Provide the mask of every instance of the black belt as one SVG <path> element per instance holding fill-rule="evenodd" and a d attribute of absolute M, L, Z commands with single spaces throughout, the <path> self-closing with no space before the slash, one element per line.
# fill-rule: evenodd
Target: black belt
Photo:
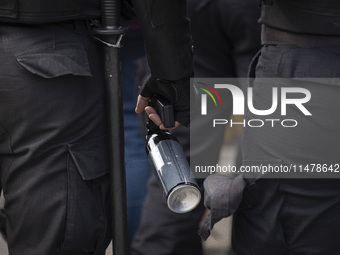
<path fill-rule="evenodd" d="M 313 35 L 307 34 L 294 33 L 274 28 L 270 27 L 266 25 L 262 25 L 261 41 L 263 45 L 270 44 L 287 44 L 300 46 L 305 47 L 336 47 L 334 46 L 340 47 L 340 35 L 338 36 Z"/>

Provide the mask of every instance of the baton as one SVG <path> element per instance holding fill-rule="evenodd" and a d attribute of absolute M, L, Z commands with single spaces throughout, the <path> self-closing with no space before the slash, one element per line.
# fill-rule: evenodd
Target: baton
<path fill-rule="evenodd" d="M 121 48 L 121 41 L 123 36 L 127 29 L 120 26 L 120 18 L 121 12 L 120 0 L 101 0 L 102 26 L 94 29 L 94 33 L 100 35 L 104 43 L 105 67 L 106 90 L 107 96 L 108 114 L 110 145 L 110 163 L 111 209 L 112 213 L 111 217 L 112 223 L 112 246 L 114 255 L 128 255 L 127 217 L 126 192 L 125 160 L 124 149 L 124 134 L 123 111 L 122 97 L 121 78 L 121 62 L 119 48 Z"/>

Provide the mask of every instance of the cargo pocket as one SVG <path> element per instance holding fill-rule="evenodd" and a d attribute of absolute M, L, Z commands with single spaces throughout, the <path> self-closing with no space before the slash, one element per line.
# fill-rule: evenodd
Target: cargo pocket
<path fill-rule="evenodd" d="M 260 179 L 248 184 L 243 193 L 243 197 L 238 212 L 234 214 L 233 223 L 233 244 L 236 252 L 242 254 L 261 254 L 265 255 L 274 254 L 287 254 L 287 248 L 280 219 L 280 208 L 282 208 L 284 201 L 284 197 L 280 196 L 279 189 L 280 182 L 276 179 Z"/>
<path fill-rule="evenodd" d="M 87 54 L 85 50 L 79 45 L 73 45 L 63 48 L 56 48 L 23 53 L 17 56 L 16 55 L 17 60 L 21 67 L 32 73 L 40 76 L 44 78 L 54 78 L 60 76 L 69 74 L 79 76 L 92 76 L 89 65 Z"/>
<path fill-rule="evenodd" d="M 108 165 L 108 152 L 106 144 L 107 137 L 105 136 L 87 141 L 68 145 L 69 156 L 68 159 L 68 186 L 66 222 L 64 241 L 62 247 L 62 254 L 96 254 L 99 252 L 104 251 L 111 238 L 109 216 L 110 215 Z"/>

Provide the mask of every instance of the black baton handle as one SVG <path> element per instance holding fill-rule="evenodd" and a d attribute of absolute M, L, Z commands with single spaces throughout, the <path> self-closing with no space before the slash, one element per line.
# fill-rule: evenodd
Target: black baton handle
<path fill-rule="evenodd" d="M 121 5 L 119 0 L 102 0 L 101 2 L 102 18 L 102 22 L 104 26 L 109 26 L 107 27 L 114 26 L 119 26 L 120 20 Z"/>
<path fill-rule="evenodd" d="M 102 24 L 100 27 L 93 28 L 93 32 L 100 35 L 100 41 L 104 44 L 105 64 L 105 73 L 106 87 L 108 122 L 110 142 L 110 169 L 111 206 L 112 238 L 112 249 L 114 255 L 128 255 L 127 211 L 126 194 L 125 156 L 124 153 L 124 128 L 121 77 L 121 63 L 119 49 L 121 47 L 120 42 L 127 29 L 120 26 L 120 0 L 101 0 Z"/>

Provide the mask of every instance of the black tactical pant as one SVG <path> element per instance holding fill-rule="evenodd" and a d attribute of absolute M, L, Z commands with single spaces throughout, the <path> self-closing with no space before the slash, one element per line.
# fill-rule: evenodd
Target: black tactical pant
<path fill-rule="evenodd" d="M 295 119 L 299 123 L 295 128 L 284 128 L 279 125 L 273 127 L 266 125 L 260 128 L 252 128 L 246 127 L 243 131 L 242 147 L 243 151 L 243 164 L 248 165 L 273 165 L 280 164 L 298 166 L 309 166 L 310 172 L 314 164 L 323 164 L 338 171 L 340 134 L 339 129 L 340 121 L 337 117 L 340 110 L 339 97 L 340 90 L 339 47 L 301 47 L 290 45 L 266 45 L 259 53 L 252 66 L 252 73 L 257 78 L 251 83 L 254 93 L 254 105 L 259 109 L 268 109 L 272 101 L 271 92 L 272 87 L 305 87 L 311 92 L 311 100 L 304 105 L 311 112 L 312 116 L 306 116 L 293 105 L 289 105 L 286 117 L 277 110 L 271 117 L 254 115 L 249 112 L 245 113 L 245 119 L 259 119 L 263 118 L 282 119 Z M 242 202 L 239 211 L 234 215 L 233 236 L 233 246 L 239 255 L 307 255 L 340 254 L 340 248 L 338 239 L 340 226 L 340 177 L 333 175 L 334 178 L 276 178 L 260 179 L 254 182 L 245 189 Z M 278 78 L 293 78 L 282 83 Z M 258 80 L 265 77 L 276 78 L 268 80 Z M 307 177 L 313 177 L 311 173 L 303 175 Z M 304 80 L 294 78 L 304 78 Z M 323 78 L 318 80 L 314 78 Z"/>
<path fill-rule="evenodd" d="M 13 25 L 0 23 L 0 170 L 1 182 L 4 193 L 7 236 L 10 255 L 58 255 L 103 254 L 110 240 L 110 231 L 108 219 L 109 209 L 107 205 L 109 185 L 108 180 L 107 147 L 105 111 L 105 101 L 101 47 L 89 37 L 85 25 L 81 23 L 67 23 L 31 26 L 27 25 Z"/>

